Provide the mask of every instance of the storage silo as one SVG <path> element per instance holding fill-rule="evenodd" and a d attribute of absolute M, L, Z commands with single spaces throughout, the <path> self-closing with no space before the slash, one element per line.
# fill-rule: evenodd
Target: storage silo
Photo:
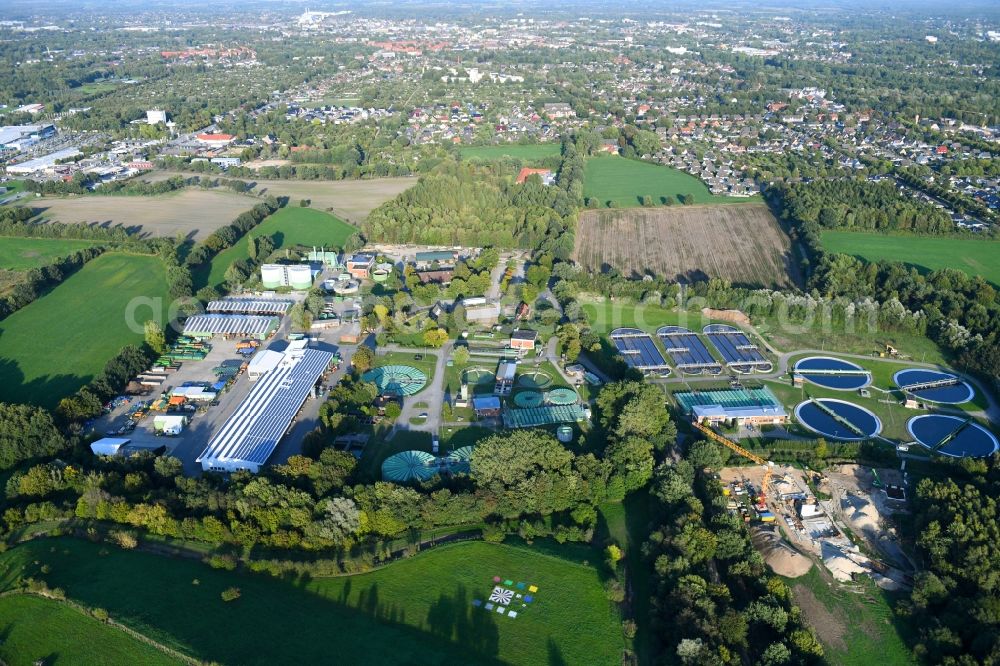
<path fill-rule="evenodd" d="M 266 289 L 274 289 L 285 285 L 285 275 L 284 266 L 273 264 L 265 264 L 261 266 L 261 276 L 262 286 Z"/>
<path fill-rule="evenodd" d="M 301 265 L 290 265 L 286 267 L 288 283 L 293 289 L 302 290 L 309 290 L 312 286 L 312 272 L 311 267 L 307 264 Z"/>

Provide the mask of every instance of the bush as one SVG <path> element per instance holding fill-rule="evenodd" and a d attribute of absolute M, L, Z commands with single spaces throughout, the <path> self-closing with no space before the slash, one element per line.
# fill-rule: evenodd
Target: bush
<path fill-rule="evenodd" d="M 235 556 L 228 554 L 213 554 L 207 558 L 206 563 L 213 568 L 231 571 L 236 569 L 237 563 Z"/>
<path fill-rule="evenodd" d="M 229 602 L 237 600 L 241 595 L 241 590 L 236 587 L 232 587 L 222 590 L 221 597 L 224 602 Z"/>
<path fill-rule="evenodd" d="M 122 530 L 114 530 L 109 533 L 108 537 L 111 542 L 126 550 L 130 550 L 136 548 L 138 545 L 138 539 L 135 533 L 133 532 Z"/>
<path fill-rule="evenodd" d="M 482 532 L 484 540 L 491 543 L 502 543 L 506 535 L 505 531 L 501 525 L 492 525 L 488 524 L 483 527 Z"/>
<path fill-rule="evenodd" d="M 96 619 L 102 622 L 107 622 L 110 617 L 108 611 L 102 608 L 95 608 L 91 610 L 92 616 Z"/>

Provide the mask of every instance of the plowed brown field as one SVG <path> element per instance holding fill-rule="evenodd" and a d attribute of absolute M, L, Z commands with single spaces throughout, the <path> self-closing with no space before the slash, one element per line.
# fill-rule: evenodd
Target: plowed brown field
<path fill-rule="evenodd" d="M 687 281 L 716 277 L 728 279 L 741 286 L 782 287 L 798 283 L 798 271 L 792 256 L 791 241 L 764 204 L 676 206 L 666 208 L 588 211 L 582 214 L 576 234 L 574 259 L 587 269 L 602 271 L 612 267 L 625 275 L 634 277 L 651 274 Z"/>

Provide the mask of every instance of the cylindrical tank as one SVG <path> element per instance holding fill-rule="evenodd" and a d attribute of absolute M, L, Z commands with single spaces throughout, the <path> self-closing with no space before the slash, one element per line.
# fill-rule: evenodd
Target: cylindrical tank
<path fill-rule="evenodd" d="M 280 287 L 284 285 L 284 267 L 280 265 L 270 264 L 266 264 L 261 267 L 261 276 L 262 284 L 265 289 L 272 289 Z"/>
<path fill-rule="evenodd" d="M 289 285 L 294 289 L 303 290 L 311 288 L 312 284 L 312 271 L 310 265 L 291 265 L 286 267 Z"/>
<path fill-rule="evenodd" d="M 573 432 L 572 427 L 564 425 L 557 428 L 557 438 L 560 442 L 564 443 L 568 443 L 572 440 Z"/>
<path fill-rule="evenodd" d="M 380 268 L 373 271 L 372 276 L 373 281 L 377 283 L 382 283 L 386 282 L 389 276 L 389 271 L 384 270 Z"/>

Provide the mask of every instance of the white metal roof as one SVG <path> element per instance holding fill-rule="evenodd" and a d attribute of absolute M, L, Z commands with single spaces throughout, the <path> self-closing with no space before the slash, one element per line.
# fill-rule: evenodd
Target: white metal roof
<path fill-rule="evenodd" d="M 206 309 L 210 312 L 229 313 L 279 314 L 285 314 L 292 305 L 291 301 L 236 299 L 223 299 L 209 302 Z"/>
<path fill-rule="evenodd" d="M 247 368 L 249 373 L 265 373 L 274 369 L 281 361 L 284 355 L 280 352 L 269 350 L 263 350 L 256 354 L 249 363 Z"/>
<path fill-rule="evenodd" d="M 332 353 L 307 348 L 291 358 L 286 353 L 281 363 L 258 381 L 197 459 L 205 467 L 234 467 L 244 463 L 253 468 L 265 463 L 270 456 L 320 376 L 325 371 L 333 357 Z"/>
<path fill-rule="evenodd" d="M 127 445 L 130 441 L 129 439 L 115 438 L 103 438 L 93 442 L 90 446 L 93 454 L 98 455 L 116 455 L 121 447 Z"/>
<path fill-rule="evenodd" d="M 189 317 L 185 323 L 183 335 L 198 335 L 202 334 L 221 335 L 251 335 L 262 336 L 278 325 L 278 317 L 226 314 L 205 314 Z"/>

